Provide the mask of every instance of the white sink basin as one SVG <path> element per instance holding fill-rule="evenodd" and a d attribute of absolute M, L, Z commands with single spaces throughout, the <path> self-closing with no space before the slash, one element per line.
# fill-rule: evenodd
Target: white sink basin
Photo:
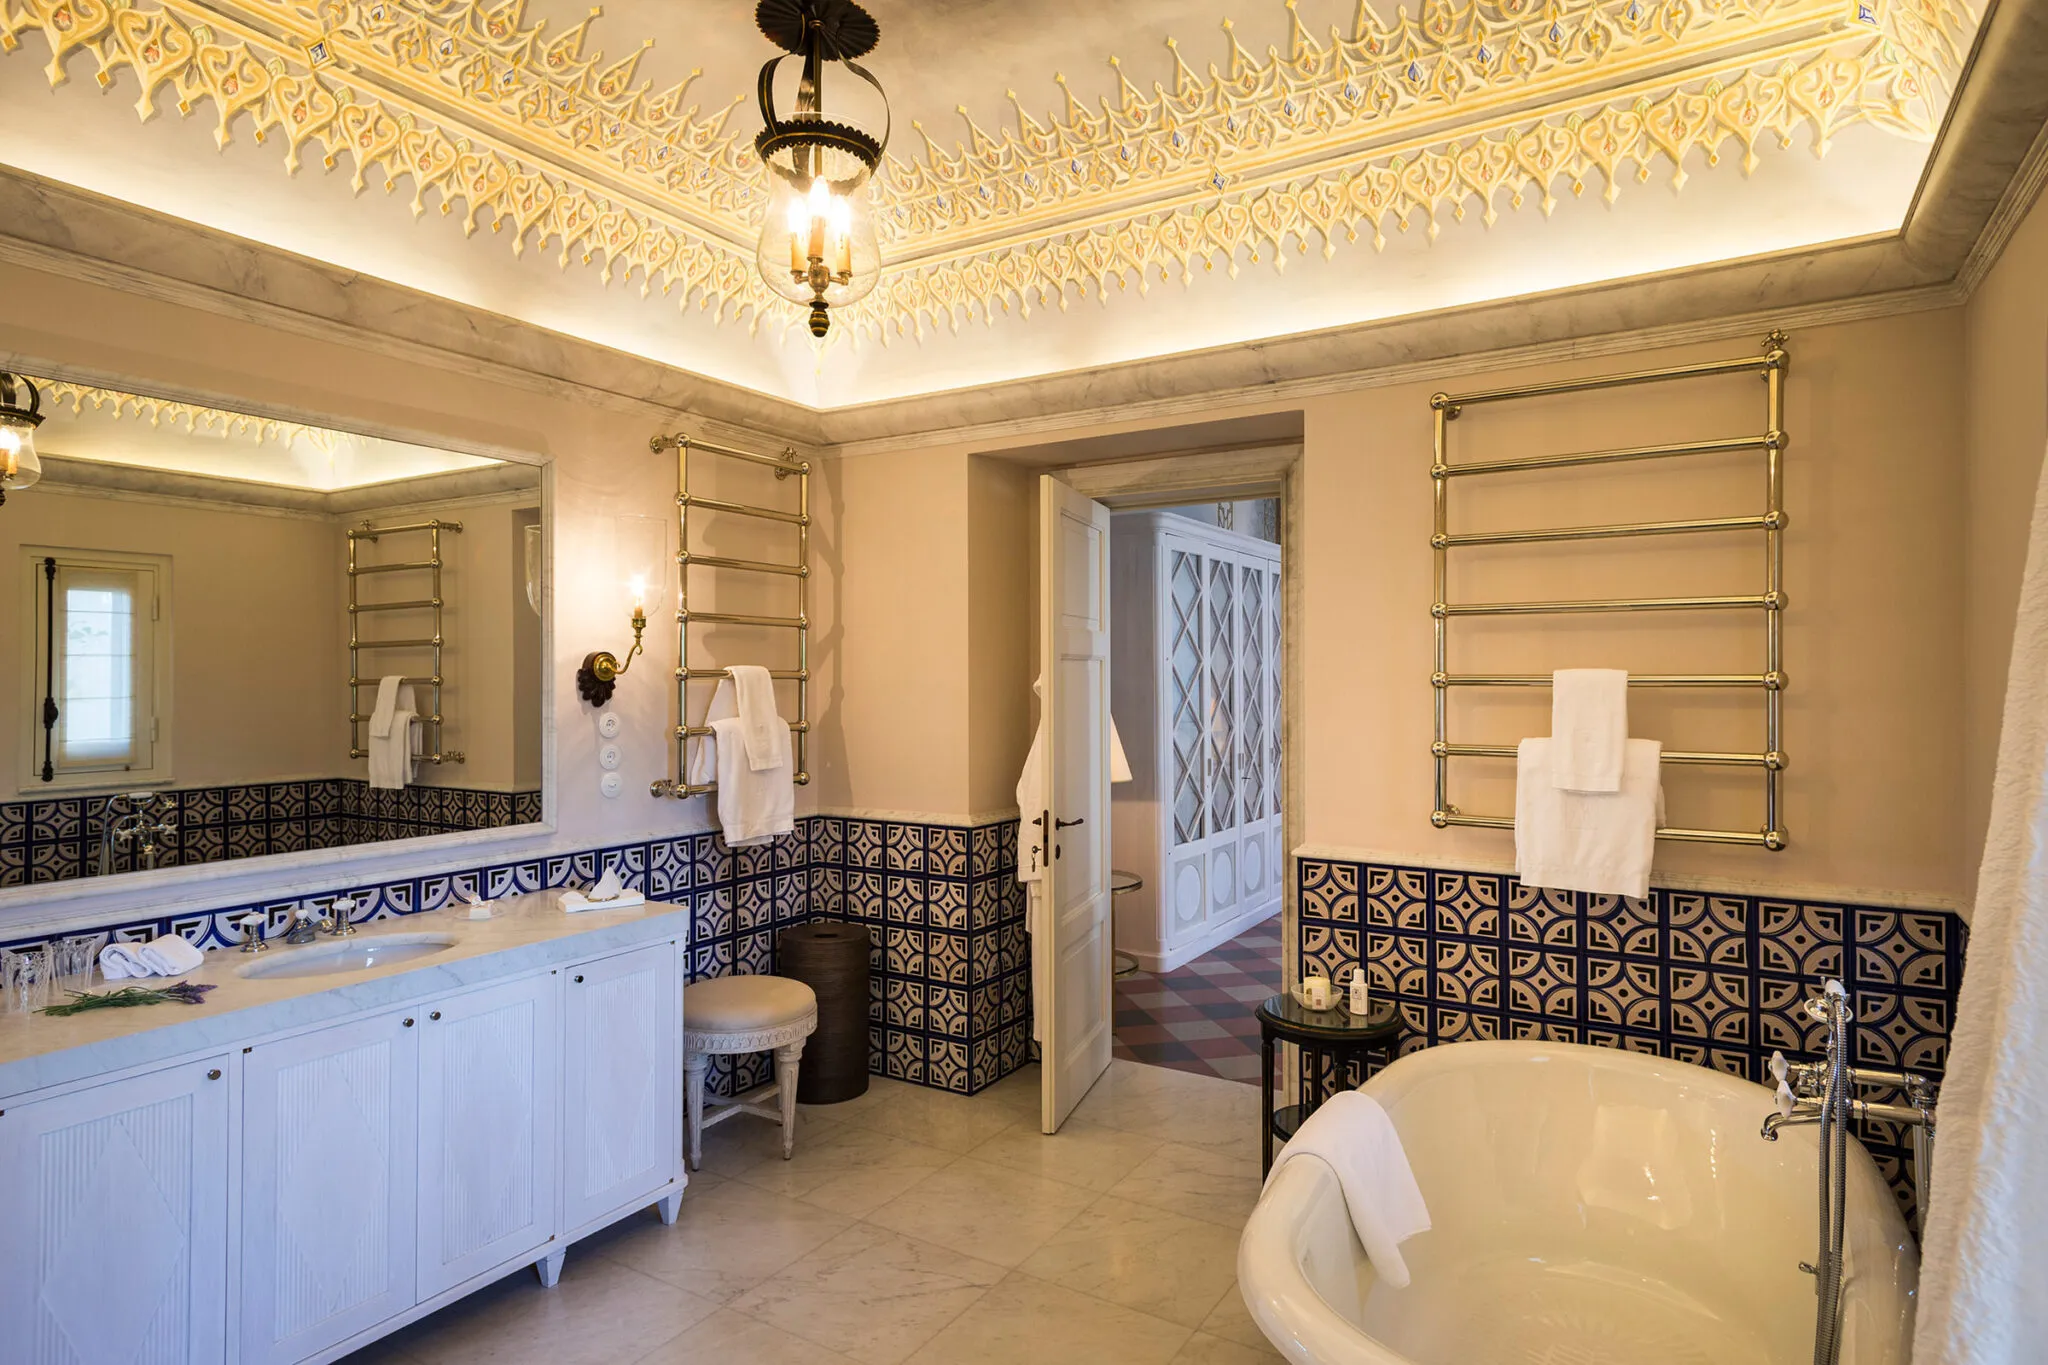
<path fill-rule="evenodd" d="M 243 978 L 288 978 L 341 974 L 390 965 L 437 953 L 455 945 L 456 939 L 443 933 L 396 933 L 356 939 L 339 940 L 264 954 L 235 970 Z"/>

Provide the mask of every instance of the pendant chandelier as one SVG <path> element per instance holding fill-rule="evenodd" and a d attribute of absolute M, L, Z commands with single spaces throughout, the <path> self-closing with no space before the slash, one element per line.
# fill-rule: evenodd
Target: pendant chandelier
<path fill-rule="evenodd" d="M 40 480 L 41 468 L 34 442 L 34 432 L 43 420 L 40 410 L 40 394 L 35 384 L 25 376 L 0 372 L 0 504 L 4 504 L 8 491 L 28 488 Z"/>
<path fill-rule="evenodd" d="M 757 83 L 763 127 L 754 145 L 770 175 L 770 199 L 756 258 L 765 281 L 780 296 L 809 307 L 812 336 L 823 338 L 831 327 L 829 309 L 846 306 L 867 294 L 879 279 L 880 257 L 869 200 L 870 183 L 888 140 L 887 100 L 879 81 L 855 61 L 873 50 L 880 38 L 876 20 L 851 0 L 760 0 L 755 17 L 762 33 L 785 52 L 764 64 Z M 823 83 L 826 64 L 835 62 L 868 83 L 883 98 L 884 122 L 880 137 L 843 115 L 825 113 Z M 774 85 L 777 68 L 792 54 L 803 61 L 793 109 L 786 115 L 776 113 Z"/>

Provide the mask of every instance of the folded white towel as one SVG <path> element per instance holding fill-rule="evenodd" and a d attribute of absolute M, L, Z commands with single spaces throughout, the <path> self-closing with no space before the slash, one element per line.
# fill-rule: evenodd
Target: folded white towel
<path fill-rule="evenodd" d="M 1555 740 L 1530 737 L 1519 744 L 1515 824 L 1517 875 L 1527 886 L 1646 897 L 1657 828 L 1664 816 L 1660 775 L 1661 743 L 1651 740 L 1626 740 L 1621 790 L 1611 793 L 1584 793 L 1559 789 L 1552 781 Z"/>
<path fill-rule="evenodd" d="M 736 713 L 741 724 L 750 770 L 760 772 L 788 766 L 790 758 L 790 730 L 777 711 L 773 679 L 765 666 L 735 665 L 728 669 L 732 689 L 736 698 Z M 720 680 L 719 688 L 726 688 L 726 680 Z"/>
<path fill-rule="evenodd" d="M 563 892 L 557 901 L 567 914 L 588 910 L 625 908 L 644 904 L 644 893 L 625 888 L 615 869 L 607 868 L 597 883 L 586 891 L 568 890 Z"/>
<path fill-rule="evenodd" d="M 1410 1282 L 1408 1267 L 1398 1249 L 1402 1242 L 1431 1228 L 1428 1210 L 1393 1122 L 1378 1101 L 1360 1091 L 1343 1091 L 1329 1099 L 1307 1118 L 1274 1160 L 1268 1183 L 1293 1156 L 1312 1155 L 1328 1163 L 1338 1178 L 1354 1229 L 1380 1280 L 1392 1288 L 1405 1288 Z"/>
<path fill-rule="evenodd" d="M 375 702 L 371 716 L 369 734 L 374 738 L 387 738 L 391 731 L 394 713 L 398 705 L 398 693 L 403 684 L 402 675 L 388 675 L 380 678 Z"/>
<path fill-rule="evenodd" d="M 794 832 L 794 778 L 788 759 L 779 768 L 754 772 L 746 755 L 741 723 L 736 717 L 724 716 L 708 721 L 714 733 L 700 739 L 687 767 L 686 778 L 692 786 L 715 782 L 717 812 L 726 845 L 735 848 L 767 843 L 779 835 Z"/>
<path fill-rule="evenodd" d="M 1627 740 L 1627 672 L 1613 669 L 1566 669 L 1554 671 L 1552 688 L 1553 710 L 1551 730 L 1551 782 L 1558 788 L 1571 791 L 1611 793 L 1621 790 L 1624 746 Z"/>
<path fill-rule="evenodd" d="M 368 786 L 378 789 L 402 789 L 416 778 L 417 761 L 422 751 L 424 729 L 417 714 L 414 694 L 411 685 L 401 684 L 395 687 L 395 704 L 384 733 L 377 734 L 377 721 L 373 713 L 367 745 Z M 384 683 L 394 683 L 396 679 L 386 678 Z"/>
<path fill-rule="evenodd" d="M 202 952 L 179 935 L 163 935 L 145 944 L 126 942 L 109 943 L 102 949 L 99 958 L 102 974 L 108 980 L 138 979 L 159 976 L 164 977 L 181 976 L 201 966 L 205 960 Z"/>

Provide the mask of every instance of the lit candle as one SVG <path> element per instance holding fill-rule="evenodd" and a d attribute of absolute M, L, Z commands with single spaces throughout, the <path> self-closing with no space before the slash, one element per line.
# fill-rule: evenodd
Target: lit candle
<path fill-rule="evenodd" d="M 822 263 L 826 258 L 825 237 L 832 206 L 832 196 L 826 181 L 820 177 L 813 180 L 809 193 L 809 223 L 810 227 L 809 260 Z"/>

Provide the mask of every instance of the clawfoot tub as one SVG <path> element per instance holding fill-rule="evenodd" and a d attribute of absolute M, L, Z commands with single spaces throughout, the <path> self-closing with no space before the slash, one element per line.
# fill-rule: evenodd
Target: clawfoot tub
<path fill-rule="evenodd" d="M 1816 1297 L 1808 1263 L 1817 1253 L 1816 1142 L 1812 1128 L 1789 1128 L 1771 1143 L 1758 1130 L 1774 1106 L 1770 1090 L 1702 1067 L 1609 1048 L 1502 1041 L 1441 1045 L 1402 1059 L 1363 1086 L 1391 1115 L 1430 1211 L 1432 1227 L 1402 1245 L 1412 1283 L 1400 1290 L 1380 1282 L 1360 1246 L 1331 1166 L 1309 1155 L 1282 1166 L 1246 1225 L 1239 1249 L 1239 1283 L 1250 1311 L 1269 1340 L 1295 1365 L 1803 1365 L 1812 1359 Z M 1843 1365 L 1906 1365 L 1919 1262 L 1900 1212 L 1869 1155 L 1852 1143 L 1848 1182 Z"/>

